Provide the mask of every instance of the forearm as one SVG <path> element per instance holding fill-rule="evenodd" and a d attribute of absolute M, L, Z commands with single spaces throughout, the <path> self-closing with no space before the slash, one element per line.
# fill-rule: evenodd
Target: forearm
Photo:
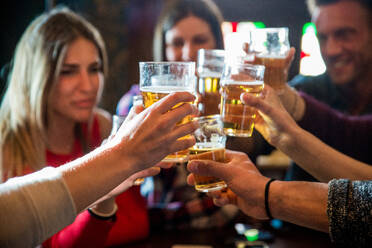
<path fill-rule="evenodd" d="M 281 219 L 295 224 L 326 232 L 330 229 L 328 228 L 327 205 L 328 185 L 323 183 L 299 182 L 295 182 L 275 181 L 270 185 L 269 200 L 269 204 L 272 215 L 275 218 Z"/>
<path fill-rule="evenodd" d="M 339 152 L 327 145 L 311 134 L 304 130 L 299 128 L 294 128 L 289 136 L 291 138 L 280 144 L 278 148 L 288 155 L 290 157 L 304 169 L 320 180 L 326 182 L 334 178 L 345 178 L 362 180 L 372 178 L 372 167 L 351 158 Z"/>
<path fill-rule="evenodd" d="M 136 172 L 135 166 L 133 164 L 130 160 L 125 161 L 125 164 L 121 162 L 124 156 L 118 157 L 118 152 L 114 151 L 115 147 L 100 147 L 83 157 L 65 165 L 59 167 L 63 174 L 64 179 L 70 191 L 78 212 L 82 211 L 91 204 L 114 188 L 131 175 Z"/>
<path fill-rule="evenodd" d="M 65 226 L 73 222 L 76 215 L 76 211 L 68 189 L 63 181 L 61 173 L 57 169 L 48 167 L 34 173 L 21 177 L 15 177 L 0 185 L 0 208 L 1 212 L 0 223 L 0 247 L 34 247 L 40 244 L 44 240 Z"/>

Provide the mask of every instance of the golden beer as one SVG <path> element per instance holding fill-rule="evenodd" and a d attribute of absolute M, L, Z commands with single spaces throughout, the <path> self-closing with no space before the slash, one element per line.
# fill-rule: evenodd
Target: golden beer
<path fill-rule="evenodd" d="M 189 160 L 211 160 L 219 162 L 225 162 L 225 148 L 206 148 L 201 147 L 197 146 L 197 145 L 189 149 L 190 153 Z M 226 183 L 222 180 L 214 177 L 208 176 L 202 176 L 194 173 L 195 183 L 195 189 L 202 192 L 207 192 L 221 189 L 227 187 Z"/>
<path fill-rule="evenodd" d="M 141 90 L 141 95 L 142 93 L 144 107 L 146 108 L 173 92 L 184 92 L 186 88 L 176 87 L 161 87 L 152 86 L 148 87 L 142 87 Z M 184 162 L 188 161 L 188 150 L 183 150 L 167 156 L 163 161 L 168 162 Z M 178 124 L 184 124 L 190 121 L 191 116 L 187 116 L 181 120 Z M 179 106 L 184 103 L 180 103 L 176 105 L 172 108 L 175 108 Z M 189 135 L 188 135 L 181 138 L 185 138 L 190 137 Z"/>
<path fill-rule="evenodd" d="M 198 90 L 201 96 L 201 101 L 198 103 L 202 106 L 199 109 L 201 113 L 202 116 L 219 114 L 219 107 L 221 96 L 219 92 L 220 86 L 220 77 L 206 76 L 204 77 L 200 76 L 198 82 Z"/>
<path fill-rule="evenodd" d="M 265 67 L 264 79 L 264 83 L 271 86 L 273 88 L 277 90 L 281 89 L 285 86 L 287 77 L 286 76 L 285 70 L 286 64 L 285 57 L 279 57 L 261 56 L 257 55 L 254 60 L 254 64 L 264 65 Z"/>
<path fill-rule="evenodd" d="M 252 134 L 254 125 L 254 121 L 257 113 L 255 109 L 243 104 L 240 99 L 240 95 L 245 92 L 253 94 L 257 96 L 262 92 L 263 86 L 263 81 L 243 82 L 237 82 L 225 83 L 222 87 L 222 93 L 221 114 L 224 125 L 224 131 L 227 135 L 231 136 L 244 137 L 250 137 Z"/>

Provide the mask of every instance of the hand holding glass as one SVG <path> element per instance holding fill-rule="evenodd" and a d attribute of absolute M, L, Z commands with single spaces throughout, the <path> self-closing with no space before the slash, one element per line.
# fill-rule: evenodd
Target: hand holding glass
<path fill-rule="evenodd" d="M 210 115 L 212 116 L 197 117 L 192 119 L 198 121 L 199 127 L 194 134 L 196 140 L 196 144 L 190 149 L 190 155 L 189 160 L 213 160 L 219 162 L 225 162 L 225 149 L 226 137 L 223 131 L 223 123 L 221 119 L 220 115 Z M 195 174 L 194 176 L 195 180 L 195 189 L 202 192 L 206 192 L 218 190 L 227 187 L 226 183 L 220 179 L 214 177 Z"/>
<path fill-rule="evenodd" d="M 143 99 L 144 107 L 147 108 L 167 95 L 173 92 L 186 92 L 195 93 L 195 62 L 139 62 L 140 72 L 140 89 Z M 184 162 L 188 161 L 188 150 L 184 150 L 167 156 L 163 161 L 166 162 Z M 190 121 L 190 116 L 183 119 L 179 124 L 184 124 Z M 180 104 L 173 107 L 177 108 Z"/>

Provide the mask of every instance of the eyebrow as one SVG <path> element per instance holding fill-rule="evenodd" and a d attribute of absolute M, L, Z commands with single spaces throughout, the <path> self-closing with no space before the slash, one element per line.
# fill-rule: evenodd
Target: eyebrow
<path fill-rule="evenodd" d="M 64 63 L 63 62 L 62 67 L 73 68 L 79 67 L 79 64 L 77 63 Z M 101 60 L 97 60 L 99 61 L 95 61 L 89 64 L 89 66 L 94 65 L 98 65 L 99 67 L 102 63 Z"/>

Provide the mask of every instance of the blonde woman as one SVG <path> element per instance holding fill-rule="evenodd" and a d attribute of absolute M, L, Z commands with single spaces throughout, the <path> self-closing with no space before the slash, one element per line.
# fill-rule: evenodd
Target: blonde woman
<path fill-rule="evenodd" d="M 107 137 L 111 128 L 111 116 L 97 107 L 107 72 L 107 58 L 104 43 L 97 29 L 81 17 L 65 8 L 58 8 L 35 19 L 26 30 L 17 46 L 10 73 L 8 85 L 0 110 L 0 142 L 2 147 L 1 172 L 2 180 L 36 171 L 47 165 L 56 167 L 79 157 L 101 144 L 102 140 Z M 148 233 L 148 220 L 145 202 L 140 195 L 138 187 L 133 187 L 116 198 L 110 198 L 79 214 L 74 223 L 59 232 L 43 243 L 44 247 L 100 247 L 118 244 L 146 237 Z M 138 228 L 132 228 L 134 223 Z M 92 178 L 92 185 L 96 181 Z"/>

